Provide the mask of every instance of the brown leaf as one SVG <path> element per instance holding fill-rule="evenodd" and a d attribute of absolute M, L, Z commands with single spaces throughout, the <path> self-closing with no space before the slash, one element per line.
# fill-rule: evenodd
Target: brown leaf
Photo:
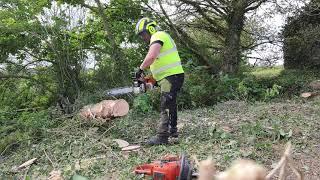
<path fill-rule="evenodd" d="M 49 173 L 50 177 L 49 176 L 48 180 L 64 180 L 62 176 L 60 171 L 58 170 L 54 170 Z"/>
<path fill-rule="evenodd" d="M 117 143 L 119 147 L 119 148 L 123 148 L 129 146 L 129 143 L 127 141 L 120 139 L 114 139 L 113 141 Z"/>

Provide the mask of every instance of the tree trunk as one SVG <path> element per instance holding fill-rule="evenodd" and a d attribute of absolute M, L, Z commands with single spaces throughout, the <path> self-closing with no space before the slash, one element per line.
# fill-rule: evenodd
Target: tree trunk
<path fill-rule="evenodd" d="M 110 43 L 110 47 L 111 51 L 110 55 L 112 59 L 115 63 L 115 71 L 114 73 L 115 77 L 119 77 L 119 80 L 124 80 L 126 76 L 130 70 L 128 72 L 129 65 L 128 66 L 128 61 L 126 60 L 125 55 L 119 45 L 116 41 L 115 36 L 111 28 L 111 24 L 109 20 L 107 15 L 104 12 L 104 8 L 102 5 L 100 0 L 95 0 L 96 3 L 98 7 L 98 12 L 100 15 L 102 19 L 104 28 L 107 33 L 106 36 Z"/>
<path fill-rule="evenodd" d="M 234 73 L 238 72 L 241 59 L 241 38 L 240 40 L 242 29 L 243 31 L 245 16 L 245 5 L 246 4 L 241 1 L 235 3 L 233 11 L 229 14 L 227 21 L 228 28 L 227 35 L 225 41 L 225 48 L 223 56 L 224 59 L 223 66 L 222 70 L 226 73 Z"/>

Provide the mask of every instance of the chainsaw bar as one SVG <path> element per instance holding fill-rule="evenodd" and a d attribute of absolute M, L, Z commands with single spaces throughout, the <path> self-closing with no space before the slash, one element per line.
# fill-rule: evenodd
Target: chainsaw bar
<path fill-rule="evenodd" d="M 114 96 L 126 94 L 134 92 L 133 91 L 133 87 L 131 86 L 126 86 L 128 87 L 124 87 L 111 89 L 107 91 L 106 90 L 106 95 L 109 96 Z"/>

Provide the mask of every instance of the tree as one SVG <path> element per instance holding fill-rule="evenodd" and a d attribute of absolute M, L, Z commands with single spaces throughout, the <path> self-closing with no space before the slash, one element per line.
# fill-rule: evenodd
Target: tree
<path fill-rule="evenodd" d="M 181 38 L 185 38 L 183 30 L 186 26 L 206 31 L 212 36 L 218 37 L 219 41 L 218 46 L 213 45 L 208 49 L 217 49 L 223 59 L 222 70 L 226 73 L 235 73 L 238 71 L 241 60 L 242 47 L 241 36 L 244 30 L 246 17 L 247 13 L 256 9 L 268 0 L 234 0 L 230 1 L 220 0 L 178 0 L 173 3 L 177 8 L 174 14 L 175 19 L 181 19 L 177 21 L 179 28 L 175 27 L 177 33 L 179 33 Z M 162 8 L 162 13 L 168 22 L 172 22 L 172 21 L 163 8 Z M 205 58 L 208 65 L 210 63 L 209 58 Z M 202 52 L 200 56 L 206 56 Z M 161 4 L 161 0 L 157 1 Z M 170 23 L 172 27 L 174 23 Z"/>
<path fill-rule="evenodd" d="M 47 104 L 48 106 L 58 103 L 66 113 L 72 112 L 74 103 L 84 91 L 91 90 L 96 90 L 113 86 L 118 86 L 129 83 L 131 79 L 129 67 L 138 63 L 143 57 L 129 46 L 131 45 L 125 45 L 130 41 L 137 42 L 137 38 L 133 38 L 134 30 L 133 24 L 140 14 L 140 4 L 129 0 L 114 0 L 104 4 L 97 0 L 95 4 L 87 4 L 83 1 L 59 1 L 58 3 L 54 1 L 26 1 L 17 0 L 13 1 L 1 1 L 1 8 L 0 12 L 1 22 L 0 48 L 1 55 L 0 76 L 1 82 L 10 81 L 14 81 L 19 83 L 30 82 L 26 88 L 38 87 L 51 94 L 45 93 L 42 95 L 47 96 Z M 86 64 L 95 64 L 92 70 Z M 132 2 L 132 6 L 126 6 Z"/>
<path fill-rule="evenodd" d="M 283 31 L 284 41 L 283 52 L 284 50 L 284 67 L 287 69 L 314 69 L 318 70 L 320 67 L 320 30 L 320 4 L 317 0 L 312 0 L 307 6 L 303 8 L 302 12 L 298 12 L 296 15 L 289 18 L 287 23 L 285 26 Z"/>
<path fill-rule="evenodd" d="M 83 83 L 80 78 L 80 73 L 83 68 L 83 61 L 87 59 L 85 50 L 92 45 L 90 41 L 85 41 L 86 35 L 81 30 L 82 24 L 72 25 L 71 15 L 67 13 L 68 8 L 63 8 L 54 3 L 53 4 L 46 1 L 28 2 L 30 1 L 10 1 L 2 3 L 3 9 L 1 12 L 4 24 L 3 33 L 0 38 L 3 52 L 1 60 L 5 69 L 0 76 L 1 79 L 24 79 L 32 82 L 29 86 L 39 86 L 52 93 L 48 100 L 48 105 L 58 102 L 65 112 L 72 112 L 71 105 L 79 95 Z"/>
<path fill-rule="evenodd" d="M 139 1 L 129 0 L 112 0 L 105 3 L 99 0 L 94 0 L 94 3 L 90 3 L 82 0 L 62 0 L 59 2 L 65 2 L 74 5 L 79 5 L 88 9 L 89 9 L 99 22 L 99 23 L 103 25 L 102 28 L 104 31 L 105 39 L 107 43 L 105 45 L 105 52 L 109 55 L 111 59 L 114 63 L 114 67 L 112 73 L 116 78 L 117 76 L 118 85 L 126 83 L 130 76 L 130 70 L 129 63 L 131 60 L 125 53 L 123 48 L 120 47 L 123 42 L 132 39 L 132 35 L 134 31 L 133 23 L 137 20 L 140 14 L 141 9 Z"/>

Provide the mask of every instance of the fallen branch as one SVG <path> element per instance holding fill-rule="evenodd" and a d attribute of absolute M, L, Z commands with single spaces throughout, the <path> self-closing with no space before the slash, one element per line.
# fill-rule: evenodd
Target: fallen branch
<path fill-rule="evenodd" d="M 282 157 L 274 169 L 270 171 L 268 175 L 267 174 L 266 179 L 271 179 L 271 177 L 273 177 L 276 172 L 282 167 L 284 166 L 284 165 L 287 160 L 287 158 L 290 154 L 291 148 L 291 143 L 289 143 L 291 142 L 287 143 L 286 149 Z"/>
<path fill-rule="evenodd" d="M 31 165 L 32 164 L 37 160 L 37 158 L 33 158 L 33 159 L 27 161 L 22 164 L 21 165 L 17 167 L 17 170 L 19 170 Z"/>

